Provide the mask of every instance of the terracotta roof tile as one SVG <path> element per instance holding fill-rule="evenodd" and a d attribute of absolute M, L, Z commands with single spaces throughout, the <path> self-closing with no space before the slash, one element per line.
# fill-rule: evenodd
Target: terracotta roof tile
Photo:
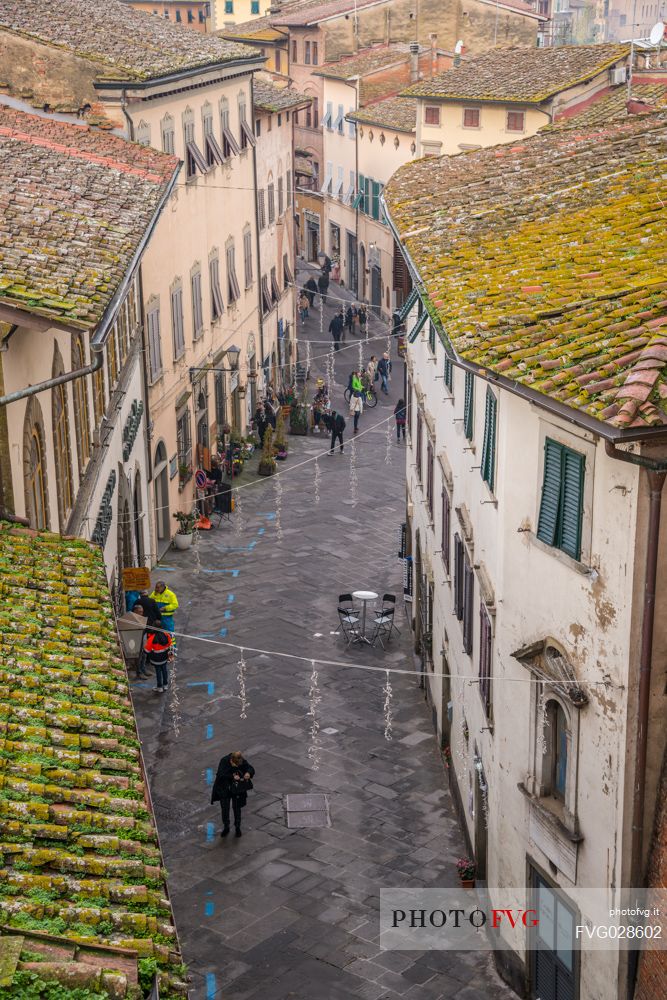
<path fill-rule="evenodd" d="M 248 47 L 216 37 L 199 33 L 156 16 L 137 11 L 119 0 L 90 3 L 85 0 L 0 0 L 0 28 L 65 49 L 99 64 L 99 77 L 107 79 L 150 79 L 190 69 L 242 59 L 257 58 L 257 53 Z"/>
<path fill-rule="evenodd" d="M 630 46 L 622 44 L 601 45 L 498 49 L 466 60 L 460 65 L 430 79 L 423 80 L 404 91 L 406 95 L 454 100 L 496 101 L 538 104 L 557 93 L 592 77 L 628 54 Z"/>
<path fill-rule="evenodd" d="M 347 81 L 368 75 L 394 65 L 400 65 L 409 61 L 410 53 L 408 43 L 395 43 L 397 44 L 377 46 L 363 50 L 355 55 L 325 64 L 318 70 L 313 70 L 313 75 L 327 78 Z M 423 54 L 426 50 L 422 47 L 419 51 Z"/>
<path fill-rule="evenodd" d="M 569 130 L 538 135 L 515 146 L 501 146 L 451 157 L 429 158 L 401 167 L 384 190 L 389 214 L 422 278 L 427 304 L 459 356 L 615 426 L 667 424 L 667 405 L 660 387 L 667 382 L 667 215 L 662 197 L 667 166 L 667 113 L 632 118 L 584 133 Z M 656 359 L 662 363 L 656 379 L 634 378 Z"/>
<path fill-rule="evenodd" d="M 620 87 L 606 93 L 579 112 L 571 116 L 559 118 L 552 124 L 545 127 L 542 131 L 551 131 L 567 129 L 581 129 L 588 130 L 592 127 L 612 121 L 629 117 L 626 107 L 627 101 L 627 91 L 625 87 Z M 634 99 L 646 102 L 654 108 L 658 109 L 667 105 L 667 86 L 663 84 L 632 84 L 632 95 Z"/>
<path fill-rule="evenodd" d="M 0 106 L 0 301 L 88 330 L 99 322 L 153 218 L 169 182 L 180 165 L 178 159 L 87 126 L 71 125 Z"/>
<path fill-rule="evenodd" d="M 347 115 L 347 119 L 363 124 L 369 124 L 399 131 L 412 133 L 416 131 L 416 100 L 412 98 L 399 96 L 382 100 Z"/>
<path fill-rule="evenodd" d="M 0 855 L 0 923 L 14 928 L 46 932 L 87 944 L 110 944 L 133 949 L 141 956 L 154 956 L 168 975 L 177 976 L 177 942 L 154 821 L 146 794 L 139 742 L 125 667 L 119 651 L 101 551 L 81 540 L 22 530 L 0 523 Z"/>

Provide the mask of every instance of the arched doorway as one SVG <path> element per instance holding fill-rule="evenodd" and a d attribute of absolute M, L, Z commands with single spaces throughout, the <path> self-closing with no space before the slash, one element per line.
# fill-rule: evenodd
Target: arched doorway
<path fill-rule="evenodd" d="M 32 396 L 26 410 L 23 433 L 23 453 L 25 512 L 32 528 L 39 530 L 46 530 L 50 529 L 44 422 L 40 405 L 36 398 Z"/>
<path fill-rule="evenodd" d="M 155 519 L 156 527 L 158 556 L 160 556 L 171 542 L 169 500 L 169 479 L 167 454 L 164 442 L 160 441 L 157 446 L 155 454 L 153 476 L 154 486 Z"/>

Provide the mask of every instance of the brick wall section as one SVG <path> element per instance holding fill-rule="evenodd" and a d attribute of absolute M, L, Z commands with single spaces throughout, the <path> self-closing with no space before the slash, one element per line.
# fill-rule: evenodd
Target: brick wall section
<path fill-rule="evenodd" d="M 662 773 L 658 798 L 658 807 L 649 864 L 649 886 L 661 888 L 667 885 L 667 754 L 663 761 Z M 645 951 L 640 960 L 638 981 L 634 1000 L 663 1000 L 667 995 L 667 951 Z"/>

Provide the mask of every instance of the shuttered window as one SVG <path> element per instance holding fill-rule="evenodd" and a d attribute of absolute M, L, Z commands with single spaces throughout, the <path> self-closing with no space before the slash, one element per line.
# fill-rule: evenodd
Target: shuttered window
<path fill-rule="evenodd" d="M 444 381 L 445 385 L 451 394 L 453 391 L 453 371 L 454 367 L 452 361 L 447 357 L 445 357 L 444 366 Z"/>
<path fill-rule="evenodd" d="M 430 521 L 433 522 L 434 518 L 434 460 L 433 445 L 429 436 L 427 443 L 427 456 L 426 460 L 427 464 L 426 473 L 426 493 L 427 507 L 429 514 Z"/>
<path fill-rule="evenodd" d="M 244 277 L 246 290 L 251 286 L 253 279 L 252 254 L 252 234 L 250 229 L 247 229 L 243 235 L 244 267 Z"/>
<path fill-rule="evenodd" d="M 423 474 L 422 467 L 422 450 L 423 432 L 422 434 L 423 419 L 422 414 L 420 409 L 417 410 L 416 433 L 416 471 L 418 483 L 421 483 Z"/>
<path fill-rule="evenodd" d="M 487 719 L 490 715 L 491 701 L 491 682 L 492 630 L 491 621 L 485 605 L 481 602 L 480 609 L 480 646 L 479 669 L 479 690 Z"/>
<path fill-rule="evenodd" d="M 191 287 L 192 307 L 193 329 L 193 339 L 197 340 L 203 332 L 204 325 L 203 316 L 201 272 L 197 267 L 191 274 Z"/>
<path fill-rule="evenodd" d="M 160 335 L 160 314 L 159 305 L 149 309 L 147 313 L 148 340 L 149 352 L 150 377 L 152 383 L 162 374 L 162 365 Z"/>
<path fill-rule="evenodd" d="M 182 288 L 179 284 L 171 290 L 171 310 L 172 330 L 173 352 L 174 360 L 178 360 L 183 354 L 185 350 L 184 325 L 183 312 L 183 299 Z"/>
<path fill-rule="evenodd" d="M 545 442 L 543 482 L 537 532 L 537 537 L 545 543 L 561 550 L 579 561 L 581 554 L 581 538 L 585 468 L 585 456 L 548 438 Z"/>
<path fill-rule="evenodd" d="M 486 395 L 484 435 L 481 460 L 481 475 L 493 493 L 495 482 L 496 446 L 497 412 L 497 400 L 495 394 L 487 386 Z"/>
<path fill-rule="evenodd" d="M 465 372 L 465 378 L 464 401 L 464 432 L 467 439 L 472 442 L 474 427 L 474 376 L 469 372 Z"/>
<path fill-rule="evenodd" d="M 435 326 L 431 320 L 429 320 L 429 328 L 428 337 L 429 349 L 432 354 L 435 354 L 436 350 L 436 331 Z"/>
<path fill-rule="evenodd" d="M 463 620 L 464 598 L 464 552 L 463 543 L 457 532 L 454 536 L 454 594 L 455 612 L 456 616 L 459 621 Z"/>
<path fill-rule="evenodd" d="M 441 528 L 442 532 L 441 539 L 441 544 L 443 561 L 447 574 L 450 575 L 451 552 L 450 547 L 451 525 L 451 505 L 449 496 L 446 489 L 442 490 L 442 521 Z"/>
<path fill-rule="evenodd" d="M 464 554 L 464 577 L 463 584 L 464 588 L 463 601 L 463 642 L 464 652 L 471 656 L 473 647 L 473 613 L 474 591 L 474 574 L 467 555 L 468 554 Z"/>

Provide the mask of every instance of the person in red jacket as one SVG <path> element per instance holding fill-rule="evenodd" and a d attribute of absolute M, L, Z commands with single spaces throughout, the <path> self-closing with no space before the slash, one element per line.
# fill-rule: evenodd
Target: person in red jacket
<path fill-rule="evenodd" d="M 167 690 L 168 680 L 168 662 L 173 659 L 173 640 L 170 634 L 162 628 L 162 619 L 158 618 L 151 621 L 147 630 L 144 647 L 146 654 L 146 662 L 154 667 L 156 675 L 156 686 L 155 691 L 163 693 Z"/>

